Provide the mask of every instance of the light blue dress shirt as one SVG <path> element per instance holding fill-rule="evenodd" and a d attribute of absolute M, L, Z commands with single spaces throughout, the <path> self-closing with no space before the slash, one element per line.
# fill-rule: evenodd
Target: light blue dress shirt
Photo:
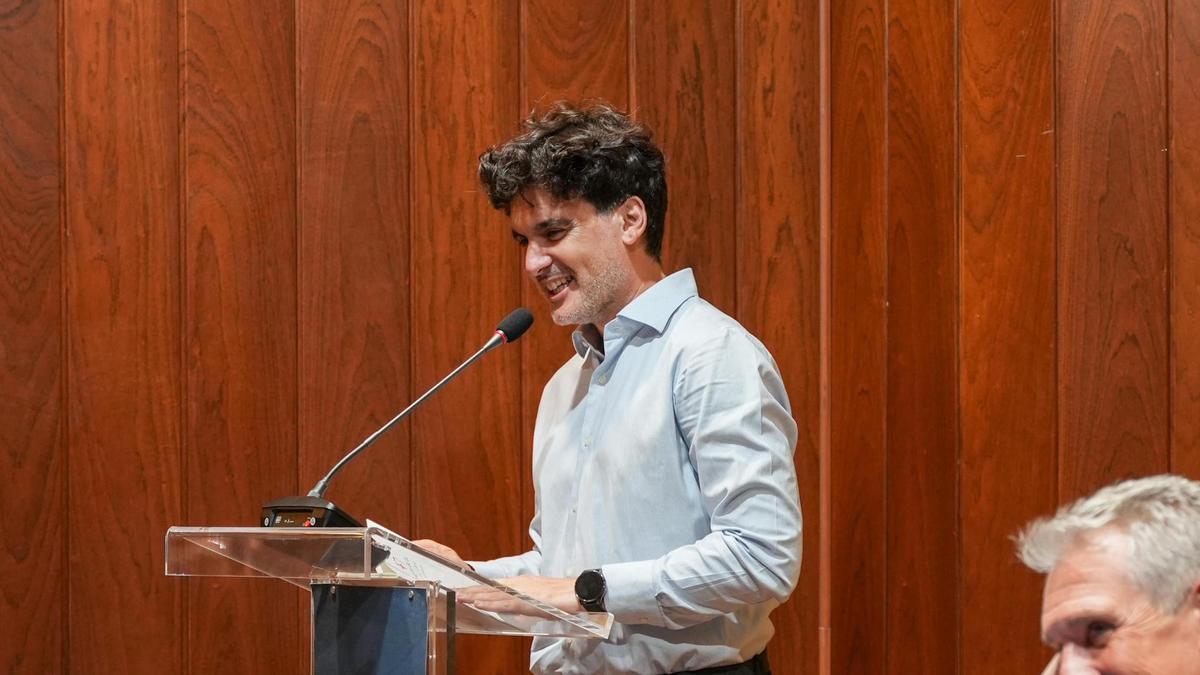
<path fill-rule="evenodd" d="M 532 643 L 531 670 L 535 673 L 665 673 L 742 662 L 762 651 L 775 631 L 767 615 L 790 595 L 798 578 L 801 555 L 801 516 L 793 457 L 797 431 L 777 366 L 762 344 L 735 321 L 699 297 L 691 270 L 683 270 L 658 282 L 632 301 L 604 328 L 602 352 L 588 341 L 600 339 L 593 326 L 572 335 L 577 353 L 547 382 L 537 416 L 533 452 L 536 513 L 529 530 L 534 547 L 525 554 L 474 564 L 480 573 L 493 578 L 526 575 L 574 577 L 586 569 L 601 568 L 608 585 L 606 605 L 616 622 L 608 640 L 538 638 Z"/>

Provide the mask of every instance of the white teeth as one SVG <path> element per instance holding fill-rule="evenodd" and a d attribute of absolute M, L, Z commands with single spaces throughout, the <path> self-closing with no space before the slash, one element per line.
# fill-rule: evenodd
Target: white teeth
<path fill-rule="evenodd" d="M 557 283 L 552 286 L 548 285 L 544 285 L 548 294 L 553 296 L 568 286 L 573 279 L 572 277 L 567 277 L 560 281 L 562 282 Z"/>

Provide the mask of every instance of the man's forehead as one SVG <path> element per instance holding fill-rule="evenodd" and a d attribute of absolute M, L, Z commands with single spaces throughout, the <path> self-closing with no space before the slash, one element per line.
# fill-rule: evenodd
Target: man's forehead
<path fill-rule="evenodd" d="M 509 216 L 512 223 L 514 232 L 520 231 L 526 233 L 556 225 L 561 225 L 587 219 L 594 214 L 594 210 L 589 203 L 579 198 L 569 199 L 558 199 L 542 190 L 544 194 L 540 196 L 535 195 L 533 200 L 515 199 L 512 203 Z"/>
<path fill-rule="evenodd" d="M 558 198 L 543 186 L 530 186 L 520 190 L 512 201 L 512 209 L 516 210 L 517 208 L 532 210 L 566 208 L 576 205 L 582 201 L 580 198 Z"/>
<path fill-rule="evenodd" d="M 1093 620 L 1118 620 L 1118 613 L 1135 601 L 1144 599 L 1128 577 L 1126 567 L 1127 542 L 1104 536 L 1089 538 L 1079 542 L 1067 551 L 1047 576 L 1043 599 L 1042 631 L 1044 640 L 1051 642 Z"/>
<path fill-rule="evenodd" d="M 1042 639 L 1048 644 L 1062 642 L 1067 637 L 1080 632 L 1093 622 L 1100 620 L 1115 622 L 1119 620 L 1120 602 L 1107 586 L 1099 585 L 1088 587 L 1076 587 L 1074 593 L 1062 594 L 1055 597 L 1047 596 L 1047 605 L 1042 618 Z"/>

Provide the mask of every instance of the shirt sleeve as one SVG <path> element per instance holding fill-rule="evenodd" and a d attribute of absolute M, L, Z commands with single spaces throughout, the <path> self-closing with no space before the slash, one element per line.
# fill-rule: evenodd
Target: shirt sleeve
<path fill-rule="evenodd" d="M 496 579 L 527 575 L 539 575 L 542 557 L 540 547 L 541 538 L 540 531 L 540 511 L 535 504 L 535 514 L 530 524 L 529 533 L 533 545 L 530 550 L 518 555 L 499 558 L 487 561 L 468 561 L 469 565 L 479 574 L 490 579 Z"/>
<path fill-rule="evenodd" d="M 607 607 L 617 621 L 680 628 L 697 624 L 747 605 L 769 602 L 783 603 L 795 588 L 800 568 L 802 522 L 793 456 L 797 431 L 778 369 L 766 350 L 749 335 L 731 328 L 715 339 L 685 349 L 680 358 L 673 387 L 676 421 L 696 473 L 704 508 L 710 516 L 710 533 L 692 544 L 677 548 L 657 559 L 603 565 L 608 588 Z"/>

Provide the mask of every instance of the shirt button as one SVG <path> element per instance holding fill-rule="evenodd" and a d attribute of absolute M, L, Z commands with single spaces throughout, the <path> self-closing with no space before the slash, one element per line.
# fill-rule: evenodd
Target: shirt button
<path fill-rule="evenodd" d="M 590 437 L 583 440 L 583 445 L 586 449 L 587 448 L 591 446 L 591 441 Z"/>
<path fill-rule="evenodd" d="M 607 383 L 608 379 L 608 375 L 607 373 L 602 375 L 599 378 L 599 383 L 603 385 Z"/>

